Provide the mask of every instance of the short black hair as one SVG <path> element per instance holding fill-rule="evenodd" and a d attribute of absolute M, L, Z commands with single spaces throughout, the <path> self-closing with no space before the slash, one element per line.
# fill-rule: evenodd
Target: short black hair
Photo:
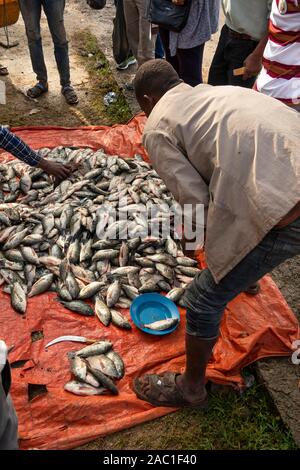
<path fill-rule="evenodd" d="M 134 81 L 135 92 L 137 99 L 141 99 L 145 95 L 155 96 L 160 98 L 162 96 L 169 90 L 180 83 L 180 79 L 174 68 L 166 60 L 154 59 L 155 60 L 150 60 L 143 64 L 137 71 Z"/>

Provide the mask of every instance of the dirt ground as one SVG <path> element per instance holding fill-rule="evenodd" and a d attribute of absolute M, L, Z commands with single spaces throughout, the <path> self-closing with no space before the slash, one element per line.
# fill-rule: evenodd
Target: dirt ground
<path fill-rule="evenodd" d="M 35 76 L 32 71 L 31 64 L 23 22 L 20 18 L 17 24 L 9 28 L 10 37 L 11 41 L 19 41 L 19 46 L 11 49 L 0 48 L 0 62 L 8 67 L 10 74 L 4 80 L 6 84 L 6 106 L 0 105 L 0 122 L 11 126 L 30 125 L 36 126 L 41 125 L 53 125 L 70 127 L 84 125 L 112 124 L 106 114 L 96 112 L 93 105 L 92 84 L 85 66 L 83 59 L 87 62 L 93 58 L 80 56 L 86 54 L 85 50 L 81 51 L 76 43 L 80 32 L 87 30 L 95 34 L 102 50 L 111 62 L 113 70 L 115 66 L 112 57 L 111 46 L 112 19 L 114 15 L 113 1 L 108 1 L 107 7 L 101 12 L 89 9 L 85 0 L 73 0 L 72 2 L 67 1 L 65 20 L 69 41 L 72 85 L 76 88 L 80 101 L 78 106 L 69 108 L 61 94 L 59 80 L 53 50 L 51 37 L 47 25 L 47 20 L 43 14 L 41 24 L 44 52 L 49 80 L 49 92 L 38 100 L 33 100 L 26 97 L 26 90 L 35 84 Z M 0 29 L 0 40 L 5 41 L 4 31 Z"/>
<path fill-rule="evenodd" d="M 108 0 L 106 8 L 100 11 L 91 10 L 84 0 L 67 1 L 65 20 L 70 42 L 70 56 L 72 72 L 72 82 L 78 93 L 80 101 L 79 105 L 73 108 L 66 105 L 61 93 L 52 46 L 51 38 L 47 26 L 46 19 L 42 17 L 42 29 L 44 50 L 49 74 L 49 93 L 36 102 L 25 97 L 25 90 L 36 82 L 32 71 L 22 19 L 9 29 L 11 41 L 19 40 L 19 46 L 8 50 L 0 48 L 0 62 L 8 66 L 10 74 L 5 80 L 7 105 L 0 105 L 0 123 L 12 126 L 28 125 L 32 126 L 45 125 L 54 125 L 70 127 L 84 125 L 109 124 L 114 122 L 102 107 L 99 113 L 94 104 L 94 88 L 84 60 L 89 61 L 89 57 L 82 58 L 76 40 L 79 31 L 88 30 L 95 35 L 102 50 L 108 60 L 117 82 L 116 87 L 122 94 L 122 86 L 134 76 L 135 68 L 122 72 L 117 72 L 113 58 L 111 37 L 114 12 L 113 0 Z M 284 421 L 289 427 L 296 443 L 300 446 L 300 393 L 298 387 L 300 375 L 300 367 L 293 365 L 288 358 L 261 360 L 258 366 L 260 376 L 266 385 Z M 274 278 L 290 306 L 300 320 L 300 257 L 284 264 L 273 273 Z M 204 62 L 204 76 L 206 77 L 211 59 L 216 46 L 218 35 L 216 35 L 206 46 Z M 139 110 L 132 93 L 125 93 L 133 115 Z M 89 449 L 103 448 L 103 440 L 88 445 Z M 107 448 L 114 448 L 113 437 L 110 445 L 109 438 L 105 440 Z M 136 448 L 143 448 L 143 444 L 139 441 Z M 4 39 L 3 31 L 0 31 L 0 40 Z M 124 434 L 125 441 L 131 433 Z"/>

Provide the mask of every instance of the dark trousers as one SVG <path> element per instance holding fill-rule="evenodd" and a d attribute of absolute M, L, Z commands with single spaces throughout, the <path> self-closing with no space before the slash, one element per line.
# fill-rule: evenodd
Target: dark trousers
<path fill-rule="evenodd" d="M 195 47 L 188 49 L 178 49 L 175 56 L 170 56 L 169 41 L 169 31 L 159 26 L 159 32 L 163 45 L 165 52 L 166 59 L 174 68 L 177 72 L 180 78 L 186 83 L 192 86 L 195 86 L 203 82 L 202 75 L 202 66 L 204 47 L 205 43 Z"/>
<path fill-rule="evenodd" d="M 159 34 L 157 34 L 155 46 L 155 58 L 159 59 L 163 59 L 165 55 L 165 53 L 161 39 Z"/>
<path fill-rule="evenodd" d="M 47 71 L 44 59 L 41 36 L 40 27 L 41 11 L 43 7 L 52 37 L 54 45 L 54 53 L 60 77 L 60 82 L 62 86 L 66 86 L 70 84 L 70 71 L 68 51 L 68 44 L 63 20 L 65 4 L 65 0 L 20 0 L 19 2 L 22 15 L 25 25 L 33 70 L 36 74 L 38 81 L 45 83 L 47 82 Z"/>
<path fill-rule="evenodd" d="M 187 323 L 186 330 L 189 335 L 196 336 L 205 339 L 213 339 L 217 337 L 219 333 L 219 328 L 226 305 L 240 293 L 244 291 L 250 286 L 285 261 L 296 256 L 300 255 L 300 217 L 296 221 L 283 228 L 275 228 L 269 232 L 257 246 L 217 284 L 215 282 L 209 269 L 202 270 L 189 285 L 185 293 L 184 303 L 187 308 Z"/>
<path fill-rule="evenodd" d="M 222 29 L 219 41 L 210 69 L 209 74 L 208 83 L 212 85 L 231 85 L 252 88 L 256 80 L 256 77 L 252 77 L 244 81 L 242 76 L 233 76 L 233 70 L 242 67 L 246 58 L 252 53 L 257 46 L 258 42 L 251 40 L 234 38 L 230 36 L 230 30 L 225 24 Z"/>

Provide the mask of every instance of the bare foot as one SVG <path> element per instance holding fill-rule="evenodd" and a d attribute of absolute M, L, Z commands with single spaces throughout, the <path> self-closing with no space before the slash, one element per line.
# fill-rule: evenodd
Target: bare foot
<path fill-rule="evenodd" d="M 195 387 L 191 387 L 188 385 L 184 374 L 183 374 L 176 376 L 176 384 L 179 389 L 180 389 L 182 394 L 186 401 L 190 402 L 191 403 L 197 403 L 201 402 L 205 400 L 207 396 L 206 388 L 205 388 L 204 384 L 200 384 Z"/>

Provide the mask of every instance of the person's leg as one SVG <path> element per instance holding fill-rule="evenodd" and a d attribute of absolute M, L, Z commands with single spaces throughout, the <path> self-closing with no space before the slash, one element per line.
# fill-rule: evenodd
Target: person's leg
<path fill-rule="evenodd" d="M 159 33 L 163 46 L 165 53 L 165 57 L 168 62 L 173 66 L 177 73 L 179 73 L 179 64 L 177 55 L 173 56 L 170 55 L 169 42 L 169 32 L 168 30 L 161 27 L 159 27 Z"/>
<path fill-rule="evenodd" d="M 227 69 L 228 65 L 225 59 L 225 51 L 228 41 L 228 28 L 225 24 L 221 31 L 218 44 L 210 67 L 208 79 L 208 84 L 216 86 L 219 85 L 228 85 L 228 80 Z"/>
<path fill-rule="evenodd" d="M 65 86 L 70 84 L 70 71 L 68 49 L 68 43 L 64 23 L 64 16 L 65 0 L 42 0 L 43 8 L 48 22 L 49 28 L 54 44 L 54 52 L 58 70 L 59 72 L 61 85 Z"/>
<path fill-rule="evenodd" d="M 136 60 L 138 56 L 139 38 L 139 14 L 137 6 L 135 0 L 124 0 L 124 13 L 126 25 L 127 36 L 130 48 Z"/>
<path fill-rule="evenodd" d="M 41 36 L 40 31 L 41 5 L 41 0 L 20 0 L 19 3 L 21 12 L 25 25 L 29 48 L 33 71 L 35 72 L 37 77 L 37 81 L 47 86 L 47 72 L 43 53 Z"/>
<path fill-rule="evenodd" d="M 186 352 L 186 371 L 181 375 L 177 374 L 176 379 L 177 391 L 185 402 L 198 404 L 206 395 L 204 384 L 205 380 L 205 371 L 215 343 L 219 333 L 219 328 L 226 305 L 241 292 L 286 260 L 300 254 L 300 218 L 296 221 L 283 229 L 274 229 L 231 271 L 216 285 L 211 272 L 207 268 L 197 275 L 187 290 L 185 297 L 185 302 L 187 309 Z M 158 379 L 160 389 L 150 376 L 141 377 L 139 386 L 143 396 L 151 398 L 151 393 L 156 391 L 156 402 L 162 401 L 168 396 L 168 406 L 170 406 L 172 397 L 165 386 L 164 377 L 161 373 Z"/>
<path fill-rule="evenodd" d="M 156 38 L 155 47 L 155 58 L 159 59 L 163 59 L 165 55 L 164 49 L 163 46 L 159 33 L 158 33 Z"/>
<path fill-rule="evenodd" d="M 243 76 L 233 76 L 233 70 L 243 67 L 245 59 L 252 53 L 257 46 L 258 43 L 255 41 L 242 39 L 230 38 L 229 39 L 225 52 L 225 58 L 228 65 L 227 70 L 227 79 L 229 85 L 238 86 L 249 88 L 253 88 L 254 84 L 256 80 L 256 76 L 246 80 L 243 80 Z"/>
<path fill-rule="evenodd" d="M 128 51 L 129 42 L 128 41 L 126 29 L 126 23 L 125 19 L 124 12 L 123 0 L 114 0 L 116 11 L 115 17 L 113 21 L 114 23 L 112 39 L 113 41 L 113 51 L 118 70 L 126 70 L 130 66 L 136 64 L 136 59 L 133 55 L 131 50 Z"/>
<path fill-rule="evenodd" d="M 73 105 L 77 104 L 79 100 L 75 91 L 71 85 L 70 76 L 70 69 L 68 47 L 68 43 L 64 23 L 64 18 L 65 0 L 42 0 L 43 6 L 47 19 L 54 45 L 54 52 L 58 70 L 60 77 L 60 83 L 62 87 L 62 92 L 68 104 Z"/>
<path fill-rule="evenodd" d="M 198 46 L 188 49 L 177 49 L 177 54 L 179 65 L 179 77 L 186 83 L 192 86 L 196 86 L 203 83 L 202 74 L 202 66 L 205 43 Z"/>
<path fill-rule="evenodd" d="M 138 56 L 137 58 L 138 62 L 138 66 L 140 66 L 144 63 L 154 58 L 155 37 L 151 35 L 151 24 L 145 17 L 145 0 L 136 0 L 136 2 L 139 14 L 139 37 Z"/>

